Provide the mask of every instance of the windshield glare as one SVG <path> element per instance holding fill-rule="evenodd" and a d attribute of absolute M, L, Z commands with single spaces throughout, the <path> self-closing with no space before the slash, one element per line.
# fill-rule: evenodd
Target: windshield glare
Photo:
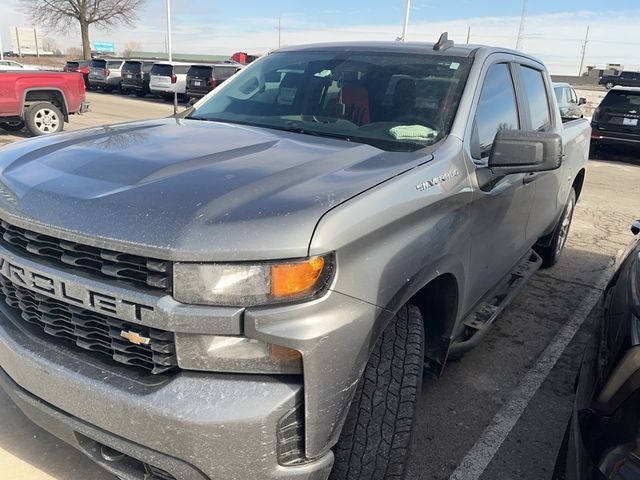
<path fill-rule="evenodd" d="M 306 134 L 333 137 L 369 144 L 389 151 L 413 151 L 441 140 L 450 130 L 471 63 L 467 58 L 427 54 L 418 54 L 367 52 L 279 52 L 264 57 L 233 77 L 188 116 L 193 119 L 245 124 Z"/>

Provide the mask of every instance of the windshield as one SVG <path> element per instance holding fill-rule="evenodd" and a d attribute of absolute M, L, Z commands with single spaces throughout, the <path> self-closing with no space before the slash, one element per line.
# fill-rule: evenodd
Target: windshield
<path fill-rule="evenodd" d="M 437 142 L 448 134 L 460 100 L 471 62 L 468 58 L 441 55 L 344 51 L 340 52 L 284 52 L 268 55 L 234 76 L 188 116 L 193 119 L 245 124 L 312 135 L 333 137 L 368 144 L 390 151 L 413 151 Z"/>

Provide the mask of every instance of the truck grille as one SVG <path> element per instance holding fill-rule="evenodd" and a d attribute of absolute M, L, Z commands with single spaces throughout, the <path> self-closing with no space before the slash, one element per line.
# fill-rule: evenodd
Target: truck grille
<path fill-rule="evenodd" d="M 24 229 L 10 224 L 4 220 L 0 220 L 0 244 L 17 249 L 31 256 L 45 257 L 65 266 L 69 266 L 108 277 L 146 285 L 153 288 L 168 291 L 170 286 L 170 262 L 90 246 L 64 240 Z"/>
<path fill-rule="evenodd" d="M 9 306 L 16 310 L 16 316 L 31 324 L 35 325 L 47 334 L 71 341 L 79 348 L 106 355 L 119 363 L 142 368 L 154 374 L 159 374 L 177 368 L 174 337 L 173 333 L 129 323 L 45 296 L 17 285 L 0 274 L 0 295 Z M 122 332 L 137 332 L 141 336 L 150 339 L 148 344 L 136 345 L 120 337 Z"/>

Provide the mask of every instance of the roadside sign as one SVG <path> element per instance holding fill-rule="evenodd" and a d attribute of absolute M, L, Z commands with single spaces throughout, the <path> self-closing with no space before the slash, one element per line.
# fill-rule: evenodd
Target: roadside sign
<path fill-rule="evenodd" d="M 115 53 L 115 46 L 113 42 L 103 42 L 93 41 L 95 42 L 91 42 L 91 48 L 93 51 L 105 53 Z"/>

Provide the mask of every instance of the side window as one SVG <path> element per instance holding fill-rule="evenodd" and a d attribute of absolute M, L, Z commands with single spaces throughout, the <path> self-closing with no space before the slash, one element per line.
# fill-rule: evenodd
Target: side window
<path fill-rule="evenodd" d="M 508 64 L 496 64 L 490 68 L 485 78 L 476 114 L 474 132 L 474 143 L 479 144 L 479 151 L 473 153 L 475 158 L 488 157 L 497 132 L 503 130 L 519 129 L 518 111 L 513 82 Z"/>
<path fill-rule="evenodd" d="M 577 94 L 573 88 L 570 88 L 569 91 L 571 95 L 571 102 L 577 104 L 578 102 Z"/>
<path fill-rule="evenodd" d="M 539 70 L 525 66 L 520 66 L 520 72 L 526 96 L 529 106 L 531 118 L 531 129 L 534 131 L 547 131 L 551 124 L 551 120 L 549 106 L 549 102 L 542 72 Z"/>
<path fill-rule="evenodd" d="M 558 104 L 562 104 L 564 102 L 565 90 L 562 88 L 557 88 L 557 86 L 554 90 L 554 95 L 555 93 L 556 99 Z"/>

